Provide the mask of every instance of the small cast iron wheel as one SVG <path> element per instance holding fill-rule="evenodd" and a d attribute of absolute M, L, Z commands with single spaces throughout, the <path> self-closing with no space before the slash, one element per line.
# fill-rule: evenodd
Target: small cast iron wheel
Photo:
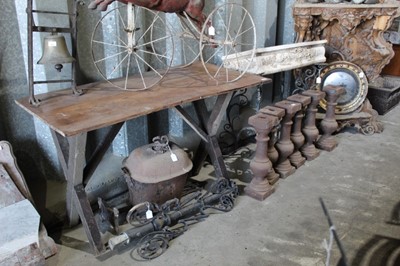
<path fill-rule="evenodd" d="M 108 12 L 98 21 L 93 32 L 91 40 L 91 49 L 93 62 L 98 71 L 103 78 L 114 86 L 126 90 L 142 90 L 150 88 L 160 82 L 168 71 L 172 63 L 173 58 L 174 44 L 170 28 L 161 16 L 163 14 L 143 7 L 133 5 L 130 3 L 117 8 L 113 9 Z"/>
<path fill-rule="evenodd" d="M 214 9 L 207 18 L 203 26 L 200 37 L 200 44 L 201 50 L 200 59 L 206 71 L 210 77 L 220 82 L 233 82 L 239 79 L 244 75 L 251 64 L 255 55 L 256 45 L 256 28 L 253 20 L 249 12 L 241 5 L 233 3 L 227 3 Z M 246 57 L 239 57 L 238 53 L 247 51 Z M 210 31 L 210 25 L 215 29 L 215 36 Z M 218 67 L 210 67 L 209 63 Z"/>
<path fill-rule="evenodd" d="M 227 195 L 223 195 L 220 199 L 220 202 L 221 210 L 226 211 L 228 211 L 227 212 L 232 210 L 234 206 L 234 199 L 231 197 Z"/>
<path fill-rule="evenodd" d="M 159 234 L 149 237 L 145 237 L 143 243 L 141 240 L 139 246 L 137 249 L 137 251 L 140 257 L 147 260 L 151 260 L 156 258 L 163 254 L 165 252 L 169 245 L 169 239 L 163 235 Z"/>

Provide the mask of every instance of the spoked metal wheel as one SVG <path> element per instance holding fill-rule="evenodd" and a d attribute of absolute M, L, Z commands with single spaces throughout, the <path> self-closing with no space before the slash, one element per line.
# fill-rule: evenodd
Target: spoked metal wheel
<path fill-rule="evenodd" d="M 169 27 L 161 16 L 163 14 L 145 8 L 129 4 L 113 9 L 105 14 L 96 25 L 91 40 L 93 61 L 97 69 L 103 78 L 114 86 L 126 90 L 142 90 L 147 89 L 159 83 L 168 71 L 172 63 L 174 47 L 171 31 Z"/>
<path fill-rule="evenodd" d="M 213 10 L 207 18 L 202 30 L 200 37 L 200 43 L 202 51 L 200 55 L 202 63 L 207 73 L 214 79 L 220 82 L 232 82 L 241 78 L 250 66 L 255 55 L 256 45 L 256 31 L 254 22 L 250 14 L 243 6 L 232 3 L 227 3 Z"/>

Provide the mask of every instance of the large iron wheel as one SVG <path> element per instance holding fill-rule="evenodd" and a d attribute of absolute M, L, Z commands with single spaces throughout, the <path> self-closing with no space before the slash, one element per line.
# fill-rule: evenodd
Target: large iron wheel
<path fill-rule="evenodd" d="M 201 61 L 206 71 L 212 79 L 222 82 L 232 82 L 241 78 L 245 73 L 249 67 L 255 55 L 256 45 L 256 31 L 254 22 L 249 12 L 241 5 L 233 3 L 228 3 L 214 9 L 207 18 L 203 26 L 200 37 L 200 44 L 202 52 L 200 55 Z M 247 51 L 245 58 L 237 54 Z M 218 67 L 210 67 L 210 63 L 215 65 Z M 225 62 L 229 61 L 229 64 Z"/>
<path fill-rule="evenodd" d="M 95 65 L 100 74 L 103 78 L 114 86 L 126 90 L 142 90 L 147 89 L 155 85 L 161 81 L 168 71 L 172 63 L 173 58 L 174 44 L 170 28 L 161 16 L 163 13 L 156 12 L 151 10 L 128 3 L 127 5 L 113 9 L 108 12 L 98 21 L 93 32 L 91 42 L 92 58 Z"/>

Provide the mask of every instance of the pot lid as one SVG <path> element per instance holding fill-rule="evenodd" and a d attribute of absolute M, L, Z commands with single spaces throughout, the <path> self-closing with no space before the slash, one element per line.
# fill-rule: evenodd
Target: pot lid
<path fill-rule="evenodd" d="M 186 174 L 191 170 L 193 165 L 187 153 L 177 145 L 169 142 L 167 136 L 160 137 L 153 138 L 153 143 L 135 149 L 123 162 L 123 169 L 135 180 L 142 183 L 158 183 L 179 176 Z"/>

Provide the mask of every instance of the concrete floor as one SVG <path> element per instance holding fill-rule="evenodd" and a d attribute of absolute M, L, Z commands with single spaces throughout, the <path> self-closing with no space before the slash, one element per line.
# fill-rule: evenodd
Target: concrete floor
<path fill-rule="evenodd" d="M 284 180 L 279 181 L 276 192 L 264 201 L 260 202 L 243 195 L 237 199 L 235 208 L 229 213 L 214 214 L 202 222 L 191 226 L 188 231 L 171 242 L 168 250 L 161 256 L 150 262 L 140 262 L 132 260 L 130 250 L 101 261 L 95 258 L 90 252 L 86 243 L 73 245 L 74 240 L 61 246 L 58 254 L 47 260 L 47 265 L 231 265 L 325 265 L 326 253 L 323 243 L 323 239 L 329 239 L 329 227 L 318 199 L 323 197 L 345 250 L 350 265 L 400 265 L 400 227 L 387 222 L 399 218 L 400 204 L 400 106 L 379 119 L 386 125 L 383 133 L 369 136 L 347 132 L 338 135 L 339 147 L 331 152 L 323 152 L 316 160 L 308 162 L 293 175 Z M 239 179 L 238 184 L 243 188 L 242 184 L 248 181 L 248 169 L 249 159 L 231 159 L 227 162 L 230 168 L 236 168 Z M 85 242 L 85 235 L 81 227 L 64 232 L 64 239 L 79 239 Z M 337 246 L 333 243 L 331 265 L 336 265 L 340 256 Z M 214 172 L 210 165 L 202 170 L 201 176 L 206 178 Z"/>

